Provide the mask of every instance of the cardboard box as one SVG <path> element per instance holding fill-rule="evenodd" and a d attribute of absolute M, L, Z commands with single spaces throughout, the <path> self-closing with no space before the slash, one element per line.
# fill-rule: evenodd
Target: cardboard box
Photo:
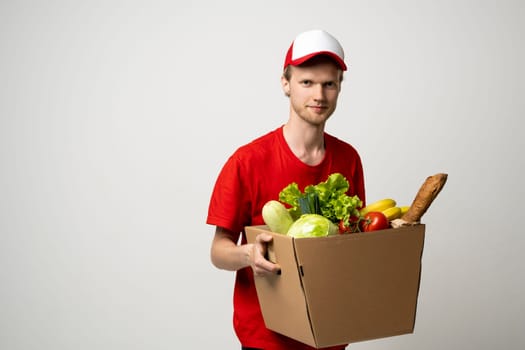
<path fill-rule="evenodd" d="M 269 246 L 269 259 L 280 264 L 282 271 L 281 275 L 255 276 L 255 283 L 262 312 L 267 328 L 317 348 L 349 343 L 410 333 L 414 330 L 420 279 L 425 224 L 415 226 L 364 233 L 349 234 L 318 238 L 294 238 L 270 232 L 266 226 L 250 226 L 245 228 L 249 242 L 254 242 L 256 235 L 263 232 L 273 235 L 273 240 Z"/>

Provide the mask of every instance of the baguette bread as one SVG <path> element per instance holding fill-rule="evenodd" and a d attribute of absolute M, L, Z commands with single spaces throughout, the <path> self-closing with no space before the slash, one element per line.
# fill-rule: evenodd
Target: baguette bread
<path fill-rule="evenodd" d="M 409 209 L 400 219 L 408 223 L 418 223 L 420 220 L 444 186 L 447 180 L 448 175 L 444 173 L 439 173 L 432 176 L 429 176 L 422 185 L 416 195 Z"/>

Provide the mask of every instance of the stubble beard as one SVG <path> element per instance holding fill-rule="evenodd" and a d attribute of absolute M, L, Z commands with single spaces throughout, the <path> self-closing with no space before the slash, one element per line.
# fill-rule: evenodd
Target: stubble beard
<path fill-rule="evenodd" d="M 328 110 L 322 114 L 316 114 L 309 111 L 308 107 L 305 107 L 304 110 L 297 110 L 294 106 L 294 112 L 298 117 L 300 119 L 304 122 L 311 126 L 318 128 L 324 128 L 326 123 L 333 113 L 335 109 Z"/>

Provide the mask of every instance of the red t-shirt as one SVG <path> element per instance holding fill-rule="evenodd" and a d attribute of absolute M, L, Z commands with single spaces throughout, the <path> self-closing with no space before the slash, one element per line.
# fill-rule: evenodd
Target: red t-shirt
<path fill-rule="evenodd" d="M 315 166 L 306 165 L 294 155 L 284 139 L 282 126 L 240 148 L 227 160 L 218 177 L 211 197 L 207 220 L 207 224 L 223 227 L 234 232 L 242 233 L 242 243 L 246 243 L 244 226 L 264 224 L 261 211 L 264 204 L 271 199 L 277 200 L 281 190 L 292 182 L 296 182 L 302 191 L 306 185 L 316 184 L 327 179 L 330 174 L 337 172 L 346 177 L 350 184 L 349 196 L 357 194 L 364 203 L 365 199 L 364 179 L 361 160 L 357 152 L 351 145 L 325 133 L 325 156 L 322 162 Z M 315 349 L 311 347 L 269 330 L 265 326 L 258 301 L 251 268 L 249 267 L 237 271 L 234 290 L 234 328 L 242 346 L 275 350 L 306 349 Z M 343 345 L 329 349 L 344 349 Z"/>

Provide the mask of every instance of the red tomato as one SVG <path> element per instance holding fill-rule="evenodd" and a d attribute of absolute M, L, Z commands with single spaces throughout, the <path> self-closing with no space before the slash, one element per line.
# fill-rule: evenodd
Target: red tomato
<path fill-rule="evenodd" d="M 359 232 L 358 226 L 359 218 L 355 216 L 351 216 L 349 219 L 349 224 L 347 225 L 344 224 L 343 220 L 340 220 L 338 225 L 340 234 L 350 233 Z"/>
<path fill-rule="evenodd" d="M 389 228 L 389 222 L 385 215 L 381 212 L 368 212 L 363 218 L 360 223 L 360 228 L 362 232 L 367 232 L 386 229 Z"/>
<path fill-rule="evenodd" d="M 340 219 L 338 227 L 339 229 L 339 234 L 343 234 L 347 232 L 348 232 L 348 228 L 345 225 L 342 219 L 341 221 Z"/>

